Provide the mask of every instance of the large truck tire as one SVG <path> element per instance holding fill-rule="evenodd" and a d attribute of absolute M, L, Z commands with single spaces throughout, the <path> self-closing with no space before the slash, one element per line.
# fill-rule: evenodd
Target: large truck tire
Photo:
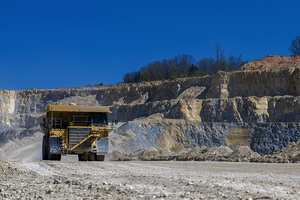
<path fill-rule="evenodd" d="M 46 138 L 47 137 L 43 136 L 42 147 L 42 160 L 48 160 L 48 151 L 46 143 Z"/>
<path fill-rule="evenodd" d="M 42 149 L 42 159 L 45 160 L 59 160 L 60 162 L 61 158 L 61 154 L 52 154 L 50 153 L 50 149 L 49 142 L 47 142 L 46 137 L 47 136 L 43 136 Z"/>
<path fill-rule="evenodd" d="M 78 154 L 78 160 L 81 161 L 88 161 L 88 154 Z"/>
<path fill-rule="evenodd" d="M 49 160 L 55 160 L 60 161 L 61 159 L 61 154 L 50 154 L 49 156 Z"/>
<path fill-rule="evenodd" d="M 89 154 L 88 157 L 88 161 L 95 161 L 95 154 L 93 153 L 91 154 Z"/>
<path fill-rule="evenodd" d="M 105 155 L 99 155 L 95 154 L 95 160 L 98 161 L 104 161 L 105 157 Z"/>

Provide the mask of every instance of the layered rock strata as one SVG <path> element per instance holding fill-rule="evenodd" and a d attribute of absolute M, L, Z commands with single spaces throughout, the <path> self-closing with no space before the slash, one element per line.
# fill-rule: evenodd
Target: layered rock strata
<path fill-rule="evenodd" d="M 114 113 L 110 115 L 110 119 L 117 119 L 122 122 L 128 122 L 117 131 L 121 135 L 112 139 L 126 150 L 135 151 L 139 149 L 166 145 L 170 149 L 176 150 L 191 145 L 201 146 L 242 145 L 239 143 L 230 143 L 242 135 L 247 142 L 243 145 L 247 145 L 260 154 L 269 154 L 284 147 L 293 141 L 299 140 L 300 130 L 300 67 L 273 69 L 258 71 L 239 71 L 227 73 L 221 72 L 213 76 L 184 78 L 167 81 L 144 82 L 135 84 L 121 84 L 105 86 L 57 89 L 53 90 L 36 90 L 36 89 L 17 91 L 0 90 L 0 141 L 3 142 L 33 134 L 36 128 L 38 118 L 50 104 L 66 104 L 75 103 L 79 105 L 98 105 L 111 106 Z M 117 140 L 127 131 L 132 132 L 132 138 L 124 139 L 122 143 Z M 174 141 L 166 142 L 173 138 Z M 128 150 L 126 146 L 131 146 Z M 246 131 L 247 135 L 243 136 Z"/>

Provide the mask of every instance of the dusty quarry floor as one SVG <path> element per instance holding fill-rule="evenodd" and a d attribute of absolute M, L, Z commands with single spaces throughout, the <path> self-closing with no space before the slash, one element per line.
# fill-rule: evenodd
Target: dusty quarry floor
<path fill-rule="evenodd" d="M 76 157 L 64 157 L 62 161 L 41 161 L 39 152 L 40 146 L 40 142 L 23 145 L 23 147 L 14 152 L 6 151 L 6 161 L 10 167 L 3 173 L 7 174 L 0 181 L 0 199 L 300 199 L 300 164 L 247 163 L 207 162 L 196 162 L 192 161 L 184 162 L 175 161 L 157 162 L 114 162 L 110 161 L 98 162 L 78 162 Z"/>

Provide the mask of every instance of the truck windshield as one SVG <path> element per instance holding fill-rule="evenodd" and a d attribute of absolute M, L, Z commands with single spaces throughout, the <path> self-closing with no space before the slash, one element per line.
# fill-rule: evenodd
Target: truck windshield
<path fill-rule="evenodd" d="M 107 123 L 107 118 L 106 114 L 96 114 L 91 116 L 92 122 L 93 125 L 97 126 L 102 125 L 106 125 Z"/>

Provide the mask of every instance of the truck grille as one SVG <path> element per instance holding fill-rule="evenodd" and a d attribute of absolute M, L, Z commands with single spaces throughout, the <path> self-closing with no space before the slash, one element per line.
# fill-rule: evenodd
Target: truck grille
<path fill-rule="evenodd" d="M 91 129 L 89 128 L 69 128 L 69 141 L 68 148 L 72 148 L 73 147 L 80 142 L 85 138 L 88 137 L 91 132 Z M 85 145 L 86 145 L 88 149 L 90 146 L 90 144 L 86 144 L 86 142 L 82 143 L 84 144 L 79 145 L 78 149 L 79 148 L 87 148 L 82 146 Z M 89 140 L 88 140 L 86 141 L 91 141 Z"/>

